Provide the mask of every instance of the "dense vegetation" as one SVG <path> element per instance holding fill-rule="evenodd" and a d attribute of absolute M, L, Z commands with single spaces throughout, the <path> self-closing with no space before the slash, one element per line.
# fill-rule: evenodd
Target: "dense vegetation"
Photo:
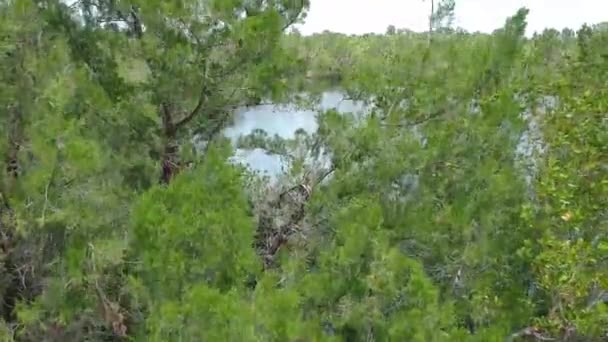
<path fill-rule="evenodd" d="M 514 340 L 603 341 L 608 340 L 608 29 L 603 25 L 563 31 L 550 30 L 525 39 L 527 10 L 521 9 L 493 34 L 473 34 L 449 27 L 454 1 L 440 2 L 430 22 L 430 32 L 416 33 L 389 27 L 384 35 L 349 36 L 327 32 L 305 37 L 289 29 L 305 17 L 308 1 L 272 0 L 81 0 L 67 6 L 58 0 L 0 0 L 0 216 L 0 337 L 5 341 L 493 341 Z M 290 156 L 290 169 L 274 183 L 228 161 L 234 149 L 221 134 L 235 108 L 265 100 L 279 102 L 298 101 L 303 91 L 313 95 L 329 88 L 341 88 L 350 98 L 370 103 L 368 115 L 356 116 L 330 110 L 318 113 L 319 129 L 314 135 L 299 131 L 292 142 L 258 132 L 240 141 Z"/>

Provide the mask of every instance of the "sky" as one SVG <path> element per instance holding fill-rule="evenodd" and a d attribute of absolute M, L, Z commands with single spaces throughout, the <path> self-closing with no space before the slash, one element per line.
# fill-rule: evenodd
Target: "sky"
<path fill-rule="evenodd" d="M 528 18 L 528 35 L 548 27 L 560 30 L 565 27 L 579 29 L 584 23 L 593 24 L 608 21 L 608 0 L 456 0 L 455 25 L 471 31 L 491 32 L 504 24 L 506 18 L 512 15 L 521 7 L 527 7 L 530 11 Z M 303 34 L 309 34 L 326 30 L 351 34 L 361 34 L 371 32 L 383 33 L 390 24 L 398 28 L 406 28 L 416 31 L 427 31 L 430 8 L 430 0 L 311 0 L 311 6 L 305 24 L 298 27 Z"/>

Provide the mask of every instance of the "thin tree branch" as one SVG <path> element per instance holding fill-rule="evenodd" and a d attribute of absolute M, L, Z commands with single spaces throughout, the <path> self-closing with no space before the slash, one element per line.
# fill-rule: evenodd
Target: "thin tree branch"
<path fill-rule="evenodd" d="M 299 0 L 299 7 L 296 14 L 287 21 L 283 26 L 281 30 L 282 31 L 284 31 L 296 22 L 299 18 L 301 14 L 304 9 L 304 0 Z"/>
<path fill-rule="evenodd" d="M 434 112 L 428 115 L 406 123 L 387 124 L 387 123 L 383 124 L 384 126 L 399 127 L 410 127 L 419 125 L 438 118 L 445 114 L 447 111 L 442 109 Z"/>
<path fill-rule="evenodd" d="M 185 116 L 174 123 L 174 127 L 178 129 L 186 125 L 199 114 L 205 106 L 208 101 L 208 97 L 209 91 L 204 85 L 198 101 L 194 109 Z M 234 87 L 230 95 L 225 99 L 221 105 L 208 108 L 207 109 L 209 113 L 208 117 L 211 118 L 215 116 L 219 113 L 224 112 L 238 108 L 241 104 L 230 104 L 235 101 L 235 96 L 238 90 L 246 90 L 246 88 Z"/>
<path fill-rule="evenodd" d="M 198 102 L 193 110 L 184 117 L 176 122 L 174 126 L 179 129 L 189 123 L 192 119 L 198 115 L 201 110 L 208 100 L 208 89 L 204 86 L 203 86 L 200 93 Z"/>
<path fill-rule="evenodd" d="M 316 182 L 315 185 L 322 183 L 324 180 L 332 174 L 333 174 L 336 169 L 333 165 L 332 167 L 323 173 Z"/>

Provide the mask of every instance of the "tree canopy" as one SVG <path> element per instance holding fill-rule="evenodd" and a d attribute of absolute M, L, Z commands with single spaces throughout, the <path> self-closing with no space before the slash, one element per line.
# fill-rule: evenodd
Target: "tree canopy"
<path fill-rule="evenodd" d="M 4 341 L 566 341 L 605 341 L 608 337 L 608 35 L 605 24 L 563 30 L 549 29 L 526 38 L 528 10 L 522 7 L 491 34 L 471 33 L 451 26 L 456 1 L 434 2 L 427 32 L 417 33 L 390 25 L 384 34 L 351 35 L 327 32 L 304 36 L 292 27 L 306 18 L 309 0 L 80 0 L 67 4 L 58 0 L 0 0 L 0 338 Z M 237 140 L 238 147 L 259 147 L 287 157 L 289 168 L 274 181 L 230 161 L 236 147 L 221 132 L 233 123 L 235 110 L 265 102 L 313 105 L 321 92 L 337 89 L 368 106 L 364 115 L 318 109 L 316 132 L 298 131 L 291 140 L 256 131 Z"/>

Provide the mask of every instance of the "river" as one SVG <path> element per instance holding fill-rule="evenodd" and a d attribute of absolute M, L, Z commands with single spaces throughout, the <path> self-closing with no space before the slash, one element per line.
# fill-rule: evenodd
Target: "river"
<path fill-rule="evenodd" d="M 262 129 L 270 136 L 277 135 L 285 139 L 294 138 L 296 130 L 301 129 L 310 134 L 315 132 L 318 128 L 316 117 L 318 111 L 334 109 L 342 113 L 360 113 L 365 111 L 366 107 L 362 103 L 345 99 L 345 93 L 338 91 L 327 91 L 322 94 L 320 101 L 315 109 L 305 110 L 292 105 L 261 105 L 239 109 L 235 114 L 233 125 L 228 127 L 224 131 L 224 135 L 234 142 L 241 136 L 250 134 L 253 130 Z M 247 165 L 251 168 L 271 176 L 275 176 L 281 172 L 285 163 L 280 156 L 268 153 L 261 149 L 236 149 L 234 160 Z"/>
<path fill-rule="evenodd" d="M 316 115 L 318 111 L 332 109 L 342 113 L 364 113 L 368 108 L 363 103 L 345 99 L 345 93 L 338 91 L 328 91 L 323 93 L 316 109 L 305 110 L 292 105 L 261 105 L 239 109 L 235 114 L 233 124 L 224 130 L 223 134 L 234 142 L 241 136 L 250 134 L 253 130 L 262 129 L 270 136 L 277 135 L 286 139 L 294 138 L 297 129 L 302 129 L 309 133 L 314 133 L 317 129 Z M 535 158 L 535 153 L 542 153 L 543 142 L 537 120 L 528 109 L 522 112 L 522 116 L 527 122 L 528 126 L 521 136 L 519 143 L 516 149 L 516 153 L 524 168 L 523 172 L 527 182 L 530 183 L 536 171 Z M 245 164 L 250 168 L 273 177 L 281 173 L 286 163 L 279 155 L 271 154 L 262 149 L 236 149 L 233 160 Z M 550 96 L 546 96 L 540 100 L 539 108 L 543 114 L 547 110 L 554 109 L 557 105 L 557 98 Z"/>

